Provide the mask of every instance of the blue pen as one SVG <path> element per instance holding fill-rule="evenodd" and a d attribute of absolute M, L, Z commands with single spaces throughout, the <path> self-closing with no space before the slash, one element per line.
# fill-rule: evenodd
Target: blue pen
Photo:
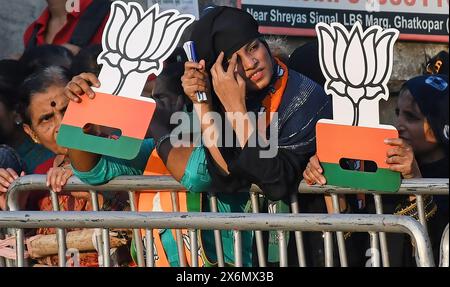
<path fill-rule="evenodd" d="M 198 63 L 197 55 L 196 55 L 194 42 L 193 41 L 189 41 L 184 43 L 183 47 L 189 61 L 195 62 Z M 207 100 L 207 98 L 206 93 L 202 92 L 196 92 L 198 102 L 203 102 Z"/>

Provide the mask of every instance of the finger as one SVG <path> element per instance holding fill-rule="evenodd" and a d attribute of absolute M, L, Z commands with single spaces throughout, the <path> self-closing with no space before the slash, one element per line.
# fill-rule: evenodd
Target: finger
<path fill-rule="evenodd" d="M 220 75 L 224 73 L 226 73 L 225 72 L 222 65 L 224 57 L 224 53 L 222 52 L 221 52 L 216 60 L 216 61 L 213 67 L 216 71 L 217 74 Z"/>
<path fill-rule="evenodd" d="M 206 86 L 206 81 L 204 79 L 196 78 L 195 77 L 193 78 L 185 79 L 184 84 L 187 88 L 188 87 L 195 85 L 201 85 Z"/>
<path fill-rule="evenodd" d="M 6 192 L 11 183 L 3 178 L 4 177 L 0 177 L 0 190 L 1 188 L 2 192 Z"/>
<path fill-rule="evenodd" d="M 230 62 L 226 73 L 230 76 L 230 77 L 234 75 L 236 69 L 237 63 L 237 54 L 233 54 L 233 55 Z"/>
<path fill-rule="evenodd" d="M 313 176 L 313 177 L 317 183 L 321 185 L 325 185 L 326 184 L 326 180 L 322 173 L 318 171 L 319 170 L 311 166 L 310 170 Z"/>
<path fill-rule="evenodd" d="M 60 192 L 62 189 L 62 184 L 64 176 L 66 172 L 63 168 L 62 170 L 59 169 L 57 174 L 55 178 L 55 184 L 56 192 Z M 65 181 L 64 182 L 65 184 Z"/>
<path fill-rule="evenodd" d="M 394 156 L 402 156 L 402 157 L 406 156 L 407 152 L 408 151 L 404 148 L 400 147 L 396 147 L 389 149 L 387 152 L 387 156 L 388 158 Z"/>
<path fill-rule="evenodd" d="M 312 185 L 316 183 L 315 182 L 309 170 L 309 168 L 306 168 L 303 173 L 303 178 L 308 185 Z"/>
<path fill-rule="evenodd" d="M 18 178 L 19 177 L 16 172 L 16 171 L 10 168 L 7 168 L 7 170 L 9 173 L 14 179 L 14 180 Z"/>
<path fill-rule="evenodd" d="M 20 175 L 21 177 L 26 175 L 25 171 L 22 171 Z"/>
<path fill-rule="evenodd" d="M 12 183 L 14 180 L 14 179 L 9 172 L 5 169 L 0 169 L 0 178 L 4 178 L 2 179 L 8 182 L 8 183 Z"/>
<path fill-rule="evenodd" d="M 323 170 L 320 164 L 320 162 L 317 156 L 318 155 L 314 155 L 314 156 L 310 158 L 310 161 L 312 168 L 316 169 L 318 172 L 323 173 Z"/>
<path fill-rule="evenodd" d="M 389 165 L 396 164 L 405 164 L 407 160 L 406 159 L 406 158 L 398 156 L 394 156 L 390 157 L 386 159 L 386 163 L 391 164 Z"/>
<path fill-rule="evenodd" d="M 206 61 L 202 59 L 198 64 L 202 67 L 200 68 L 197 69 L 204 73 L 206 73 Z"/>
<path fill-rule="evenodd" d="M 64 92 L 64 96 L 66 96 L 70 100 L 78 103 L 81 102 L 81 98 L 72 91 L 69 87 L 70 83 L 65 87 Z"/>
<path fill-rule="evenodd" d="M 66 184 L 68 180 L 73 174 L 74 173 L 70 170 L 66 170 L 66 172 L 62 175 L 60 184 L 61 186 L 61 188 L 66 185 Z"/>
<path fill-rule="evenodd" d="M 389 165 L 389 169 L 392 171 L 393 171 L 397 172 L 402 173 L 406 171 L 406 169 L 405 165 L 399 164 L 395 164 L 393 165 Z"/>
<path fill-rule="evenodd" d="M 101 84 L 96 75 L 92 73 L 83 73 L 78 76 L 85 80 L 91 83 L 94 87 L 98 88 L 102 85 Z"/>
<path fill-rule="evenodd" d="M 406 144 L 406 143 L 403 139 L 397 138 L 389 138 L 384 140 L 384 143 L 392 146 L 402 146 Z"/>
<path fill-rule="evenodd" d="M 81 89 L 81 94 L 86 94 L 89 98 L 93 99 L 95 97 L 95 93 L 92 89 L 87 81 L 80 77 L 77 77 L 72 80 L 72 83 L 74 83 L 79 87 L 78 89 L 78 93 Z M 80 94 L 79 92 L 78 94 Z"/>
<path fill-rule="evenodd" d="M 66 88 L 72 92 L 73 94 L 78 95 L 76 96 L 83 95 L 85 93 L 82 88 L 78 85 L 76 81 L 72 80 L 67 84 Z"/>
<path fill-rule="evenodd" d="M 206 73 L 196 70 L 191 70 L 193 71 L 190 71 L 191 78 L 195 78 L 199 79 L 203 81 L 206 81 Z"/>
<path fill-rule="evenodd" d="M 50 168 L 47 173 L 46 178 L 46 186 L 49 187 L 50 187 L 51 181 L 51 177 L 54 170 L 54 168 Z"/>
<path fill-rule="evenodd" d="M 51 175 L 50 179 L 50 183 L 51 187 L 54 192 L 57 192 L 57 182 L 56 184 L 57 176 L 57 169 L 55 168 L 53 173 Z"/>
<path fill-rule="evenodd" d="M 206 62 L 203 60 L 199 62 L 201 63 L 192 62 L 192 61 L 185 62 L 185 74 L 188 71 L 193 70 L 191 69 L 198 70 L 203 70 L 205 66 L 204 63 Z"/>
<path fill-rule="evenodd" d="M 236 73 L 236 79 L 239 86 L 240 87 L 245 87 L 246 84 L 244 79 L 239 75 L 241 74 Z"/>

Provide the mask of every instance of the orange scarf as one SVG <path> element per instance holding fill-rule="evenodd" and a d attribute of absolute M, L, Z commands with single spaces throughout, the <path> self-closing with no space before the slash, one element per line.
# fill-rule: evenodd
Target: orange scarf
<path fill-rule="evenodd" d="M 263 106 L 265 107 L 266 115 L 266 122 L 268 126 L 271 119 L 271 114 L 277 111 L 279 107 L 287 85 L 288 77 L 288 69 L 286 65 L 278 59 L 274 58 L 283 73 L 277 80 L 274 85 L 274 90 L 270 92 L 263 100 Z"/>

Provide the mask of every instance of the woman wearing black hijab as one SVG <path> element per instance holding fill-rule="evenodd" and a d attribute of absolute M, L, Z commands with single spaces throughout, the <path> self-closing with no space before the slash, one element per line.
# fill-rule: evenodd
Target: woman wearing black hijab
<path fill-rule="evenodd" d="M 311 155 L 315 153 L 315 123 L 322 118 L 331 118 L 332 111 L 330 98 L 326 96 L 322 88 L 306 77 L 287 68 L 285 64 L 271 55 L 270 51 L 258 31 L 258 25 L 251 15 L 241 10 L 228 7 L 215 7 L 195 24 L 191 38 L 195 43 L 200 63 L 187 62 L 182 80 L 185 93 L 192 100 L 194 109 L 201 120 L 204 144 L 207 148 L 208 169 L 212 179 L 211 185 L 208 191 L 218 194 L 218 199 L 232 210 L 244 211 L 251 183 L 258 185 L 269 200 L 283 200 L 297 190 L 301 175 Z M 269 113 L 277 113 L 278 117 L 266 116 L 274 129 L 264 129 L 265 125 L 251 123 L 250 119 L 258 116 L 261 111 Z M 225 132 L 231 129 L 238 143 L 230 146 L 214 140 L 206 134 L 226 126 L 218 133 L 226 144 L 231 136 Z M 275 152 L 261 156 L 271 148 L 263 147 L 267 136 L 272 145 L 275 139 Z M 208 102 L 197 102 L 196 91 L 207 92 Z M 221 123 L 211 123 L 210 118 L 215 114 L 209 112 L 217 112 L 221 117 Z M 233 121 L 231 113 L 239 113 L 242 118 Z"/>

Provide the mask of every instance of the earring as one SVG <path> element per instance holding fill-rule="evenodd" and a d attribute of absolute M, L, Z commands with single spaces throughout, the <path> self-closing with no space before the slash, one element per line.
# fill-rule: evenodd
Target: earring
<path fill-rule="evenodd" d="M 32 139 L 34 143 L 39 144 L 40 144 L 40 143 L 36 136 L 33 136 Z"/>
<path fill-rule="evenodd" d="M 22 125 L 22 121 L 20 120 L 16 120 L 15 122 L 16 126 L 21 126 Z"/>

